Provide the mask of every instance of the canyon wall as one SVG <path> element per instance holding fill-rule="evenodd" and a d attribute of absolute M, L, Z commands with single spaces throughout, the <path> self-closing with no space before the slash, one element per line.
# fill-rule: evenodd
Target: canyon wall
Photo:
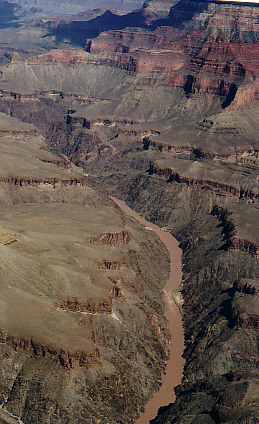
<path fill-rule="evenodd" d="M 148 19 L 148 7 L 155 12 L 156 6 L 153 2 L 146 8 L 139 12 L 140 16 L 145 16 L 144 24 L 140 25 L 136 22 L 137 30 L 127 28 L 127 20 L 125 16 L 125 28 L 119 28 L 112 31 L 106 31 L 104 26 L 99 36 L 87 41 L 87 49 L 93 57 L 97 57 L 105 63 L 122 68 L 132 73 L 147 75 L 161 79 L 169 86 L 183 88 L 188 96 L 204 93 L 222 98 L 222 108 L 228 107 L 233 101 L 238 93 L 234 108 L 239 108 L 246 104 L 247 100 L 243 94 L 237 92 L 242 85 L 249 87 L 250 100 L 255 101 L 258 97 L 258 86 L 256 80 L 258 72 L 258 61 L 255 53 L 258 48 L 258 9 L 254 7 L 244 7 L 237 5 L 210 4 L 206 2 L 198 2 L 189 0 L 179 2 L 176 7 L 168 8 L 168 4 L 163 5 L 166 11 L 165 18 L 155 21 Z"/>
<path fill-rule="evenodd" d="M 258 331 L 258 260 L 255 253 L 255 243 L 240 241 L 237 236 L 232 239 L 233 245 L 228 243 L 225 231 L 229 231 L 229 223 L 222 225 L 216 216 L 210 214 L 207 194 L 193 188 L 193 192 L 186 192 L 174 181 L 170 185 L 156 176 L 147 176 L 128 172 L 127 177 L 113 178 L 109 181 L 109 176 L 101 181 L 126 200 L 129 204 L 147 217 L 176 234 L 184 251 L 184 277 L 182 290 L 183 300 L 183 317 L 185 325 L 185 348 L 184 357 L 186 362 L 182 384 L 176 388 L 176 403 L 162 407 L 152 424 L 165 424 L 191 422 L 209 424 L 222 423 L 254 423 L 258 421 L 259 401 L 257 394 L 257 376 L 258 350 L 256 342 Z"/>
<path fill-rule="evenodd" d="M 156 174 L 163 177 L 170 182 L 176 182 L 181 184 L 185 184 L 190 187 L 195 186 L 200 188 L 203 190 L 210 190 L 221 196 L 225 196 L 233 198 L 242 199 L 240 198 L 256 201 L 259 195 L 257 191 L 254 192 L 241 186 L 242 187 L 233 186 L 216 181 L 205 179 L 200 179 L 193 177 L 189 177 L 178 173 L 171 168 L 162 168 L 158 165 L 154 164 L 150 164 L 149 174 Z"/>
<path fill-rule="evenodd" d="M 1 253 L 0 289 L 1 293 L 0 332 L 0 400 L 6 409 L 25 423 L 36 422 L 46 423 L 50 420 L 57 424 L 69 422 L 100 420 L 104 415 L 110 423 L 124 422 L 131 423 L 140 412 L 146 401 L 158 387 L 158 382 L 168 354 L 168 335 L 161 292 L 169 271 L 169 259 L 165 248 L 156 237 L 123 214 L 103 192 L 99 193 L 89 186 L 89 178 L 64 155 L 48 151 L 46 141 L 33 126 L 24 124 L 17 119 L 1 114 L 0 120 L 1 144 L 0 201 L 1 209 L 0 235 Z M 84 131 L 84 120 L 71 120 L 58 109 L 60 121 L 70 136 L 78 127 Z M 25 114 L 28 103 L 16 98 L 12 100 Z M 143 378 L 145 385 L 138 385 Z M 151 319 L 152 326 L 147 325 Z"/>
<path fill-rule="evenodd" d="M 49 356 L 54 357 L 57 363 L 62 367 L 66 369 L 69 369 L 81 367 L 87 367 L 96 366 L 101 364 L 100 359 L 100 352 L 97 350 L 93 352 L 86 353 L 86 352 L 75 352 L 64 351 L 54 346 L 47 345 L 43 345 L 39 342 L 29 339 L 23 339 L 17 336 L 8 335 L 5 330 L 0 330 L 0 343 L 9 346 L 17 352 L 25 352 L 33 357 L 46 358 Z"/>

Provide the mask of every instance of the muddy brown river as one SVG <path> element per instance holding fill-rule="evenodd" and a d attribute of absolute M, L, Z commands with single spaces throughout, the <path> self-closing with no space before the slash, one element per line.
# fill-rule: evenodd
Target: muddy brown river
<path fill-rule="evenodd" d="M 116 198 L 112 197 L 114 202 L 123 212 L 132 217 L 148 229 L 154 232 L 160 239 L 166 247 L 170 256 L 170 272 L 168 281 L 164 289 L 164 296 L 165 308 L 171 339 L 169 359 L 167 363 L 164 375 L 162 377 L 162 383 L 159 390 L 150 400 L 146 405 L 144 413 L 134 424 L 148 424 L 152 419 L 156 417 L 159 408 L 173 402 L 175 398 L 174 388 L 181 383 L 184 363 L 182 356 L 184 349 L 184 332 L 182 319 L 179 306 L 175 300 L 177 297 L 177 291 L 181 288 L 182 274 L 182 253 L 177 241 L 169 232 L 163 231 L 160 227 L 148 222 L 142 217 L 126 205 L 126 203 Z"/>

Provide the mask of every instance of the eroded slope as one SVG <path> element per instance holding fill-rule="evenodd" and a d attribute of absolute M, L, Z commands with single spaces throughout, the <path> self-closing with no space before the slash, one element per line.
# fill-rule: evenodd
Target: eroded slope
<path fill-rule="evenodd" d="M 65 159 L 46 152 L 46 145 L 34 128 L 2 115 L 1 120 L 3 131 L 0 138 L 0 143 L 4 160 L 1 165 L 2 180 L 0 185 L 1 199 L 0 240 L 1 260 L 1 311 L 0 315 L 1 343 L 1 374 L 0 393 L 7 409 L 22 419 L 24 423 L 53 421 L 57 423 L 72 422 L 92 422 L 96 419 L 102 419 L 106 422 L 125 422 L 124 413 L 129 423 L 138 412 L 140 406 L 153 390 L 153 379 L 158 377 L 166 356 L 167 334 L 161 299 L 161 292 L 169 271 L 167 254 L 157 238 L 127 217 L 106 197 L 101 196 L 88 186 L 87 181 L 76 168 L 67 165 Z M 27 178 L 23 173 L 27 166 Z"/>

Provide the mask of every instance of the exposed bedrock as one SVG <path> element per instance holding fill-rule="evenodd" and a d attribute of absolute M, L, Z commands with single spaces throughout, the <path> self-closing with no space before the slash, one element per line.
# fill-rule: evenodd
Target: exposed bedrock
<path fill-rule="evenodd" d="M 34 132 L 35 128 L 7 115 L 1 114 L 1 127 L 6 131 L 1 136 L 1 151 L 0 200 L 1 209 L 0 238 L 1 257 L 0 278 L 1 305 L 0 316 L 0 402 L 5 401 L 5 408 L 27 424 L 32 422 L 60 424 L 98 421 L 104 418 L 107 423 L 132 423 L 146 402 L 158 387 L 168 354 L 169 344 L 167 327 L 162 299 L 162 291 L 168 277 L 169 261 L 167 251 L 158 238 L 128 217 L 103 193 L 99 193 L 89 186 L 82 169 L 76 167 L 63 156 L 48 151 L 44 138 Z M 76 123 L 83 129 L 84 124 L 81 120 L 72 122 L 65 116 L 64 128 L 71 134 Z M 21 110 L 26 107 L 18 101 Z M 32 135 L 27 135 L 34 128 Z"/>
<path fill-rule="evenodd" d="M 259 243 L 254 242 L 249 240 L 241 239 L 237 237 L 234 237 L 232 241 L 233 248 L 237 250 L 240 250 L 245 251 L 254 256 L 256 256 L 259 260 Z"/>
<path fill-rule="evenodd" d="M 258 150 L 252 146 L 249 150 L 245 145 L 239 145 L 235 146 L 235 151 L 224 152 L 217 153 L 209 150 L 209 148 L 203 150 L 203 148 L 191 146 L 191 144 L 171 144 L 161 141 L 156 141 L 149 132 L 139 134 L 136 130 L 132 135 L 142 137 L 143 150 L 152 150 L 168 154 L 168 157 L 174 158 L 181 157 L 185 157 L 189 159 L 208 160 L 221 160 L 230 163 L 239 163 L 245 165 L 245 164 L 256 165 L 259 155 Z M 201 130 L 207 131 L 214 124 L 210 121 L 206 119 L 198 123 Z M 131 135 L 132 134 L 128 130 L 127 135 Z"/>
<path fill-rule="evenodd" d="M 155 158 L 162 152 L 171 155 L 194 155 L 198 167 L 210 157 L 200 150 L 189 147 L 182 136 L 180 147 L 173 138 L 171 148 L 166 143 L 146 140 L 149 136 L 138 122 L 123 120 L 128 106 L 127 87 L 142 100 L 141 81 L 159 82 L 167 91 L 181 93 L 185 103 L 190 99 L 216 98 L 220 108 L 236 111 L 258 99 L 258 8 L 210 4 L 203 2 L 180 1 L 169 13 L 168 1 L 147 2 L 143 12 L 118 19 L 110 12 L 92 22 L 58 25 L 57 34 L 61 38 L 73 29 L 72 40 L 85 44 L 88 51 L 61 49 L 32 59 L 24 67 L 42 66 L 53 74 L 60 64 L 78 76 L 81 65 L 95 63 L 94 72 L 106 65 L 126 70 L 120 73 L 119 87 L 134 82 L 121 90 L 125 108 L 117 123 L 108 115 L 108 120 L 73 117 L 66 106 L 71 101 L 81 106 L 92 103 L 93 96 L 67 95 L 60 91 L 21 95 L 7 91 L 1 93 L 0 110 L 32 122 L 39 128 L 53 150 L 67 154 L 70 161 L 57 157 L 46 164 L 67 170 L 67 178 L 40 178 L 20 175 L 0 178 L 1 200 L 10 196 L 13 216 L 21 209 L 16 240 L 11 246 L 1 246 L 2 256 L 1 267 L 8 264 L 8 272 L 3 272 L 3 280 L 14 270 L 6 289 L 8 295 L 9 285 L 14 285 L 12 297 L 1 292 L 1 303 L 5 298 L 12 325 L 14 316 L 11 301 L 17 297 L 20 305 L 21 278 L 32 291 L 31 298 L 27 299 L 28 311 L 34 306 L 33 296 L 43 301 L 35 310 L 35 314 L 44 310 L 47 292 L 51 299 L 51 314 L 46 310 L 44 329 L 52 328 L 48 343 L 31 336 L 16 335 L 14 330 L 3 331 L 1 349 L 0 396 L 8 399 L 8 408 L 20 416 L 25 423 L 81 424 L 105 419 L 107 423 L 131 423 L 146 401 L 158 387 L 160 372 L 166 361 L 168 345 L 161 295 L 168 265 L 166 253 L 150 232 L 135 226 L 122 215 L 117 216 L 114 226 L 107 210 L 102 212 L 100 204 L 92 194 L 82 195 L 87 188 L 87 178 L 72 177 L 70 160 L 77 164 L 84 164 L 89 175 L 97 175 L 96 182 L 102 190 L 107 188 L 126 200 L 151 220 L 177 235 L 184 250 L 183 313 L 185 324 L 186 349 L 184 354 L 186 361 L 183 383 L 177 390 L 177 402 L 160 412 L 155 423 L 196 424 L 251 424 L 257 422 L 258 386 L 256 371 L 258 360 L 257 332 L 258 328 L 258 243 L 242 233 L 226 238 L 227 230 L 210 210 L 215 200 L 253 207 L 258 200 L 258 191 L 236 184 L 225 175 L 225 184 L 219 172 L 208 178 L 201 173 L 175 172 L 167 165 L 159 167 Z M 114 156 L 101 154 L 106 144 L 90 129 L 108 130 L 114 124 L 123 127 L 124 135 L 138 137 L 123 148 L 118 132 L 108 147 Z M 61 336 L 57 324 L 64 321 L 69 345 L 74 346 L 73 331 L 74 327 L 91 344 L 90 348 L 71 350 L 54 342 Z M 27 243 L 28 255 L 18 263 L 15 256 L 9 267 L 11 253 L 24 254 L 23 243 Z M 81 294 L 88 287 L 95 292 L 106 289 L 97 299 Z M 46 260 L 35 272 L 29 259 L 35 254 L 34 262 Z M 79 218 L 76 234 L 65 234 Z M 204 119 L 197 132 L 214 125 Z M 65 239 L 59 252 L 55 235 L 60 231 L 60 240 Z M 256 165 L 256 159 L 248 155 L 243 162 Z M 7 213 L 4 228 L 13 229 Z M 28 315 L 28 323 L 39 332 L 34 320 Z M 40 232 L 50 221 L 54 213 L 53 221 L 42 236 Z M 16 68 L 13 61 L 8 71 L 12 73 Z M 96 171 L 93 158 L 100 159 Z M 239 160 L 239 143 L 234 155 Z M 68 210 L 72 214 L 61 224 Z M 242 172 L 256 172 L 240 167 Z M 36 204 L 34 212 L 30 215 L 32 204 Z M 62 289 L 55 296 L 58 283 Z M 78 81 L 72 78 L 71 89 Z M 38 244 L 41 237 L 44 241 L 38 250 Z M 172 108 L 171 117 L 179 112 Z M 89 205 L 94 209 L 86 216 Z M 41 216 L 48 203 L 50 208 Z M 134 24 L 139 28 L 126 29 Z M 118 92 L 114 87 L 114 99 Z M 150 164 L 149 175 L 145 172 Z"/>
<path fill-rule="evenodd" d="M 30 64 L 35 65 L 47 63 L 63 63 L 67 65 L 74 65 L 87 62 L 88 57 L 87 53 L 82 50 L 72 50 L 66 49 L 68 50 L 54 50 L 34 58 L 29 61 Z"/>
<path fill-rule="evenodd" d="M 120 179 L 112 178 L 112 186 L 130 205 L 146 215 L 151 220 L 172 230 L 177 236 L 184 251 L 184 275 L 182 293 L 184 299 L 183 312 L 185 327 L 185 348 L 184 357 L 186 361 L 183 382 L 176 390 L 176 402 L 160 410 L 153 424 L 169 424 L 198 423 L 210 424 L 229 423 L 252 424 L 258 421 L 259 402 L 258 393 L 258 375 L 257 371 L 258 357 L 257 335 L 258 331 L 258 263 L 255 253 L 249 249 L 240 241 L 233 239 L 236 251 L 227 246 L 224 233 L 229 230 L 229 224 L 219 225 L 219 219 L 210 213 L 208 193 L 204 193 L 198 188 L 188 192 L 174 182 L 170 185 L 157 177 L 136 175 L 123 181 L 121 174 Z M 109 177 L 106 182 L 109 186 Z"/>
<path fill-rule="evenodd" d="M 82 187 L 87 185 L 87 179 L 82 177 L 82 178 L 70 178 L 65 179 L 53 178 L 48 178 L 26 177 L 27 176 L 21 177 L 22 176 L 16 177 L 0 177 L 0 184 L 6 184 L 11 186 L 20 187 L 39 187 L 48 186 L 54 189 L 56 188 L 73 186 L 76 187 Z M 57 163 L 60 165 L 60 162 Z"/>
<path fill-rule="evenodd" d="M 119 271 L 123 265 L 123 264 L 117 261 L 109 260 L 105 260 L 100 263 L 99 264 L 98 268 L 99 270 L 108 271 Z"/>
<path fill-rule="evenodd" d="M 99 36 L 87 43 L 89 51 L 93 57 L 102 58 L 103 62 L 126 70 L 132 73 L 136 73 L 158 77 L 168 84 L 173 87 L 182 87 L 188 96 L 201 93 L 207 93 L 222 98 L 222 107 L 226 108 L 233 103 L 240 87 L 244 84 L 250 84 L 249 95 L 253 101 L 257 98 L 258 89 L 256 81 L 258 74 L 258 60 L 255 52 L 259 49 L 258 8 L 244 7 L 237 5 L 210 4 L 205 2 L 181 1 L 172 8 L 170 17 L 150 27 L 131 30 L 127 28 L 111 31 L 103 30 Z M 242 96 L 240 93 L 235 107 L 240 107 L 243 103 Z M 189 10 L 190 16 L 185 12 Z M 184 15 L 184 20 L 180 17 Z"/>
<path fill-rule="evenodd" d="M 61 92 L 36 93 L 29 96 L 24 96 L 17 93 L 11 93 L 5 92 L 3 98 L 0 97 L 0 111 L 23 121 L 31 123 L 35 126 L 44 137 L 51 149 L 61 154 L 59 162 L 64 161 L 64 167 L 70 167 L 69 162 L 71 159 L 78 164 L 83 161 L 88 159 L 93 151 L 98 151 L 99 140 L 98 136 L 88 131 L 91 124 L 86 118 L 75 117 L 69 113 L 69 105 L 71 102 L 71 95 L 66 100 Z M 74 100 L 84 103 L 91 103 L 91 99 L 86 96 L 75 96 Z M 66 155 L 70 159 L 65 159 Z"/>
<path fill-rule="evenodd" d="M 115 247 L 119 247 L 125 245 L 127 245 L 130 241 L 130 235 L 128 231 L 121 231 L 123 232 L 103 233 L 101 234 L 95 238 L 91 240 L 91 243 L 95 244 L 99 244 L 105 246 Z"/>
<path fill-rule="evenodd" d="M 221 196 L 226 196 L 237 199 L 244 198 L 252 200 L 256 200 L 259 196 L 258 192 L 254 192 L 251 190 L 241 187 L 234 186 L 211 180 L 205 179 L 200 179 L 181 175 L 173 170 L 172 168 L 161 168 L 157 165 L 150 164 L 149 174 L 156 174 L 164 177 L 167 181 L 171 182 L 175 182 L 185 184 L 190 187 L 199 187 L 204 190 L 210 190 Z"/>
<path fill-rule="evenodd" d="M 22 352 L 26 353 L 35 358 L 52 358 L 62 367 L 67 369 L 79 367 L 87 367 L 96 365 L 100 364 L 100 353 L 97 349 L 93 352 L 71 352 L 60 349 L 57 347 L 49 345 L 44 345 L 34 340 L 21 338 L 17 336 L 13 336 L 9 335 L 5 330 L 0 330 L 0 343 L 4 345 L 8 345 L 17 352 Z"/>
<path fill-rule="evenodd" d="M 77 298 L 71 298 L 60 302 L 57 306 L 61 309 L 65 311 L 76 312 L 78 312 L 91 315 L 90 314 L 94 315 L 100 313 L 104 313 L 111 314 L 112 312 L 112 298 L 103 301 L 99 303 L 87 302 L 82 301 Z"/>
<path fill-rule="evenodd" d="M 161 292 L 168 273 L 168 253 L 152 234 L 128 219 L 110 203 L 106 197 L 100 198 L 92 189 L 88 188 L 88 199 L 83 199 L 80 191 L 81 203 L 67 200 L 60 203 L 50 198 L 39 204 L 40 188 L 36 186 L 26 202 L 21 193 L 26 187 L 18 189 L 20 196 L 11 215 L 3 203 L 3 193 L 1 187 L 1 206 L 2 210 L 1 227 L 5 228 L 4 218 L 10 221 L 6 228 L 16 228 L 16 242 L 9 246 L 1 245 L 1 272 L 6 276 L 1 279 L 1 298 L 4 306 L 1 313 L 0 352 L 1 367 L 0 397 L 7 400 L 6 408 L 21 418 L 24 423 L 37 422 L 44 423 L 51 419 L 55 424 L 88 422 L 106 417 L 108 423 L 132 423 L 146 401 L 158 387 L 162 370 L 168 354 L 168 337 L 161 298 Z M 10 190 L 10 196 L 15 196 L 13 188 L 5 185 L 5 190 Z M 19 277 L 12 276 L 19 266 Z M 85 189 L 72 186 L 69 191 Z M 19 282 L 19 298 L 15 295 Z"/>

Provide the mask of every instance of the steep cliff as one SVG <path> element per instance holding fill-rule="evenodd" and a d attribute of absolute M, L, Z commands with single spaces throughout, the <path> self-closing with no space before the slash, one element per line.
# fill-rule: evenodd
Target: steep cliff
<path fill-rule="evenodd" d="M 251 83 L 256 91 L 257 60 L 254 53 L 258 47 L 258 9 L 254 7 L 245 7 L 241 5 L 229 5 L 182 0 L 175 7 L 171 1 L 171 10 L 168 2 L 153 2 L 143 7 L 144 17 L 147 10 L 160 10 L 159 5 L 168 17 L 156 21 L 148 22 L 148 17 L 141 29 L 133 32 L 125 27 L 122 32 L 105 32 L 107 28 L 103 28 L 103 33 L 96 39 L 92 41 L 90 51 L 109 57 L 113 57 L 115 62 L 119 63 L 119 59 L 130 64 L 133 60 L 135 64 L 133 71 L 145 74 L 155 75 L 162 74 L 169 85 L 183 88 L 188 96 L 206 94 L 222 97 L 222 108 L 228 107 L 233 101 L 241 85 Z"/>
<path fill-rule="evenodd" d="M 176 4 L 166 1 L 147 1 L 143 8 L 128 14 L 96 11 L 40 23 L 61 42 L 80 44 L 81 49 L 65 46 L 46 52 L 30 52 L 17 57 L 2 52 L 0 87 L 0 110 L 25 122 L 1 116 L 0 123 L 0 186 L 1 222 L 0 237 L 3 278 L 0 315 L 2 376 L 0 390 L 9 410 L 22 418 L 24 422 L 80 423 L 84 422 L 131 423 L 159 384 L 161 371 L 167 355 L 167 335 L 161 300 L 161 290 L 168 271 L 168 259 L 158 240 L 120 213 L 104 195 L 98 195 L 89 184 L 125 199 L 133 207 L 177 236 L 184 251 L 183 313 L 186 337 L 186 365 L 182 384 L 177 390 L 177 402 L 160 411 L 155 423 L 254 424 L 258 419 L 258 387 L 256 369 L 258 358 L 258 151 L 258 66 L 256 53 L 258 48 L 258 7 L 182 0 Z"/>
<path fill-rule="evenodd" d="M 152 423 L 156 424 L 165 423 L 202 423 L 207 424 L 232 423 L 256 423 L 259 418 L 258 375 L 257 367 L 258 359 L 258 347 L 257 343 L 258 331 L 258 261 L 252 251 L 248 249 L 240 250 L 242 246 L 228 244 L 232 216 L 225 211 L 224 219 L 214 212 L 210 212 L 212 198 L 197 188 L 189 191 L 174 184 L 163 183 L 158 176 L 145 176 L 138 173 L 134 175 L 129 173 L 123 181 L 121 174 L 117 181 L 115 176 L 100 180 L 102 185 L 106 182 L 110 186 L 132 206 L 155 222 L 165 226 L 177 236 L 184 251 L 184 280 L 182 290 L 183 300 L 183 315 L 185 326 L 185 348 L 184 357 L 186 362 L 182 384 L 176 388 L 176 402 L 160 410 L 157 417 Z"/>

